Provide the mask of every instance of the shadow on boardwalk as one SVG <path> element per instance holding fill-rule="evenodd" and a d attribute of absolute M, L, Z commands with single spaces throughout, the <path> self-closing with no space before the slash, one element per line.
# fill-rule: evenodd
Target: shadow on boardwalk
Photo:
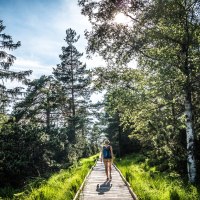
<path fill-rule="evenodd" d="M 101 185 L 97 184 L 97 189 L 96 190 L 98 193 L 98 195 L 103 195 L 104 193 L 109 191 L 112 186 L 111 181 L 111 180 L 107 181 L 106 181 L 102 184 Z"/>
<path fill-rule="evenodd" d="M 95 166 L 88 177 L 87 178 L 85 182 L 85 184 L 79 196 L 79 200 L 102 200 L 100 199 L 107 200 L 130 200 L 137 199 L 133 197 L 133 194 L 131 194 L 127 185 L 123 180 L 119 173 L 113 165 L 112 168 L 112 180 L 106 181 L 106 177 L 103 163 L 99 162 L 98 160 Z"/>

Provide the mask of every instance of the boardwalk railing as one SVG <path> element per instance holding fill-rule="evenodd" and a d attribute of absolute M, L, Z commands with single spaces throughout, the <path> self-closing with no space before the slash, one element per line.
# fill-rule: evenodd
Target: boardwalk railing
<path fill-rule="evenodd" d="M 108 200 L 135 200 L 138 198 L 137 197 L 130 187 L 129 183 L 127 183 L 127 182 L 119 170 L 114 164 L 112 167 L 112 180 L 106 180 L 105 170 L 104 168 L 104 164 L 99 161 L 97 161 L 95 165 L 91 169 L 80 188 L 75 197 L 74 200 L 101 200 L 99 199 Z"/>

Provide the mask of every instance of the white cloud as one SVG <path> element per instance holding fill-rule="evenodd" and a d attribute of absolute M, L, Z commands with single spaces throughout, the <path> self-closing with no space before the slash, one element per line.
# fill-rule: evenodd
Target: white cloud
<path fill-rule="evenodd" d="M 47 74 L 49 74 L 49 67 L 45 67 L 48 66 L 55 67 L 59 62 L 60 64 L 59 54 L 61 54 L 61 47 L 66 45 L 64 39 L 66 35 L 66 29 L 71 28 L 75 30 L 77 34 L 81 36 L 79 40 L 75 45 L 79 51 L 84 53 L 85 57 L 85 49 L 87 42 L 84 36 L 84 30 L 90 26 L 90 24 L 86 18 L 81 14 L 81 10 L 79 6 L 73 1 L 62 0 L 58 3 L 54 9 L 44 7 L 44 4 L 38 4 L 38 11 L 30 12 L 27 16 L 27 9 L 23 16 L 24 22 L 18 20 L 18 24 L 20 25 L 17 29 L 16 33 L 18 34 L 17 38 L 21 39 L 22 46 L 15 51 L 14 54 L 17 58 L 15 66 L 19 67 L 23 65 L 28 67 L 33 70 L 33 74 L 41 75 L 38 73 L 37 66 L 45 66 L 41 73 L 45 75 L 45 69 Z M 81 58 L 91 66 L 92 66 L 97 62 L 92 63 L 92 60 L 86 61 L 87 58 Z M 42 70 L 40 68 L 39 72 Z"/>
<path fill-rule="evenodd" d="M 32 79 L 38 78 L 42 75 L 50 75 L 52 72 L 52 66 L 42 63 L 41 63 L 37 60 L 29 60 L 22 58 L 18 58 L 15 62 L 15 63 L 11 69 L 11 70 L 15 71 L 19 71 L 32 70 L 33 72 L 31 76 L 29 77 Z"/>

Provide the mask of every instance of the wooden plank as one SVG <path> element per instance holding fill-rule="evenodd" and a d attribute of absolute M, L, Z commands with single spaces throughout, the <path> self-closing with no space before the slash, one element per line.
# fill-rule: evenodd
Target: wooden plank
<path fill-rule="evenodd" d="M 100 199 L 107 200 L 131 200 L 135 199 L 132 194 L 131 194 L 129 189 L 129 185 L 127 185 L 121 176 L 117 168 L 113 166 L 112 167 L 112 180 L 107 181 L 104 166 L 104 164 L 99 161 L 97 161 L 90 174 L 85 181 L 84 186 L 79 196 L 79 200 L 102 200 Z"/>

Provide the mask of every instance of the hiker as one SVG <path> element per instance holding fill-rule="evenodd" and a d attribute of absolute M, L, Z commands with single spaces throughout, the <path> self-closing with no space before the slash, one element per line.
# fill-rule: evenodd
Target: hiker
<path fill-rule="evenodd" d="M 101 163 L 103 159 L 103 161 L 105 166 L 105 170 L 107 178 L 107 180 L 112 179 L 111 172 L 111 167 L 113 160 L 114 157 L 113 154 L 112 146 L 108 144 L 110 144 L 110 141 L 109 140 L 105 140 L 104 143 L 104 144 L 101 150 L 100 155 L 100 159 Z"/>

